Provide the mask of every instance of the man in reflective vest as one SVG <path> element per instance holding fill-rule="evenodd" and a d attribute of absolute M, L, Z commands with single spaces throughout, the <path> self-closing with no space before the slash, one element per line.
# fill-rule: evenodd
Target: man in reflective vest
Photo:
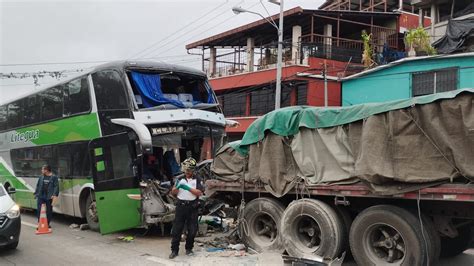
<path fill-rule="evenodd" d="M 192 158 L 187 158 L 182 164 L 182 169 L 184 173 L 184 177 L 177 180 L 171 192 L 173 195 L 177 195 L 178 199 L 176 205 L 175 219 L 173 225 L 172 233 L 171 252 L 169 258 L 172 259 L 178 256 L 181 236 L 185 225 L 187 226 L 187 234 L 185 247 L 186 251 L 186 255 L 193 255 L 194 239 L 197 233 L 198 227 L 198 199 L 203 193 L 203 188 L 201 182 L 201 178 L 194 173 L 197 164 L 196 160 Z"/>

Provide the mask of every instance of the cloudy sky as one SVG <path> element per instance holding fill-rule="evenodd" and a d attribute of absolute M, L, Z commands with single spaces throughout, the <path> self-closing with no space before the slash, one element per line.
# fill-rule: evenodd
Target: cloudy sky
<path fill-rule="evenodd" d="M 0 73 L 15 73 L 15 77 L 21 74 L 39 71 L 69 71 L 70 75 L 75 71 L 108 61 L 133 58 L 147 58 L 196 67 L 200 67 L 200 57 L 187 55 L 185 45 L 192 42 L 253 21 L 259 19 L 255 14 L 242 14 L 236 15 L 230 10 L 234 6 L 240 6 L 266 15 L 262 2 L 271 15 L 279 12 L 279 7 L 265 0 L 207 0 L 106 1 L 67 1 L 0 1 Z M 41 88 L 33 84 L 33 78 L 1 78 L 0 83 L 0 103 L 31 90 Z M 285 10 L 297 6 L 315 9 L 324 1 L 320 0 L 285 0 Z M 43 86 L 57 82 L 54 78 L 43 78 L 38 81 Z"/>

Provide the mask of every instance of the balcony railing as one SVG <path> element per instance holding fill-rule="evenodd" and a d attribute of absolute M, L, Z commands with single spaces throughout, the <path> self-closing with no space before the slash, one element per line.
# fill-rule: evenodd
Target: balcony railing
<path fill-rule="evenodd" d="M 204 58 L 204 68 L 209 77 L 220 77 L 261 70 L 274 68 L 276 66 L 277 58 L 277 48 L 276 44 L 263 46 L 254 48 L 253 54 L 252 67 L 248 67 L 247 65 L 249 53 L 246 48 L 226 49 L 219 49 L 215 61 L 215 70 L 211 72 L 211 61 L 210 57 Z M 292 46 L 291 41 L 284 41 L 283 50 L 283 61 L 285 65 L 295 64 L 298 63 L 299 53 L 295 60 L 292 60 L 291 48 Z"/>
<path fill-rule="evenodd" d="M 284 41 L 283 54 L 283 65 L 307 64 L 307 58 L 312 57 L 322 58 L 346 62 L 350 62 L 358 64 L 362 61 L 363 44 L 362 40 L 337 37 L 332 37 L 316 34 L 308 34 L 300 37 L 297 45 L 288 40 Z M 211 68 L 211 60 L 209 57 L 204 59 L 204 68 L 209 77 L 220 77 L 261 70 L 275 68 L 277 59 L 277 49 L 276 44 L 268 45 L 254 48 L 253 55 L 253 60 L 248 60 L 249 53 L 246 48 L 226 49 L 218 49 L 215 61 L 215 66 Z M 372 34 L 372 38 L 371 43 L 374 53 L 382 53 L 386 47 L 393 49 L 397 48 L 397 31 L 382 27 L 374 26 L 371 28 Z M 252 66 L 247 66 L 250 61 Z"/>

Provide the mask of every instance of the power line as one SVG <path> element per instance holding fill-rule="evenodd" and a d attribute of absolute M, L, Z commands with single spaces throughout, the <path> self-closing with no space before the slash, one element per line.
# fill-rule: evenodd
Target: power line
<path fill-rule="evenodd" d="M 205 17 L 221 7 L 225 5 L 230 1 L 228 0 L 225 1 L 225 2 L 212 9 L 203 15 L 193 21 L 192 21 L 166 37 L 165 38 L 158 41 L 136 53 L 132 56 L 131 56 L 128 58 L 133 58 L 141 54 L 147 50 L 148 50 L 168 39 L 189 26 Z"/>
<path fill-rule="evenodd" d="M 0 66 L 32 66 L 39 65 L 37 66 L 50 65 L 63 65 L 82 64 L 103 63 L 114 61 L 118 61 L 118 59 L 114 59 L 116 60 L 106 60 L 86 61 L 78 61 L 62 62 L 58 62 L 28 63 L 16 63 L 4 64 L 0 64 Z M 182 55 L 175 54 L 177 55 L 162 56 L 158 57 L 145 58 L 141 58 L 145 60 L 148 59 L 162 59 L 167 58 L 182 57 L 186 57 L 191 55 L 185 54 L 180 54 Z"/>
<path fill-rule="evenodd" d="M 146 55 L 149 55 L 154 53 L 174 42 L 182 37 L 187 35 L 188 33 L 200 28 L 205 25 L 228 12 L 227 8 L 226 10 L 209 19 L 193 28 L 188 31 L 187 31 L 173 39 L 158 47 L 146 53 Z M 212 28 L 222 23 L 223 22 L 229 20 L 227 19 L 223 21 L 216 24 L 213 24 Z M 204 31 L 199 33 L 198 35 L 199 35 L 203 33 L 208 31 L 210 28 L 208 28 Z M 192 35 L 194 36 L 190 38 L 181 42 L 185 42 L 193 38 L 197 35 Z M 164 53 L 174 48 L 173 46 L 165 51 L 161 52 Z M 243 2 L 243 0 L 240 0 L 239 4 Z"/>

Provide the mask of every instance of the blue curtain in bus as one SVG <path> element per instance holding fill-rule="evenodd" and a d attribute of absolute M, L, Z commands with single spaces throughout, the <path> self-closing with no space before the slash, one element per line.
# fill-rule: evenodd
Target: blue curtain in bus
<path fill-rule="evenodd" d="M 132 79 L 138 90 L 142 98 L 143 105 L 145 108 L 152 107 L 163 104 L 171 104 L 184 109 L 184 105 L 181 101 L 165 98 L 161 89 L 161 80 L 159 74 L 147 74 L 131 71 Z"/>

